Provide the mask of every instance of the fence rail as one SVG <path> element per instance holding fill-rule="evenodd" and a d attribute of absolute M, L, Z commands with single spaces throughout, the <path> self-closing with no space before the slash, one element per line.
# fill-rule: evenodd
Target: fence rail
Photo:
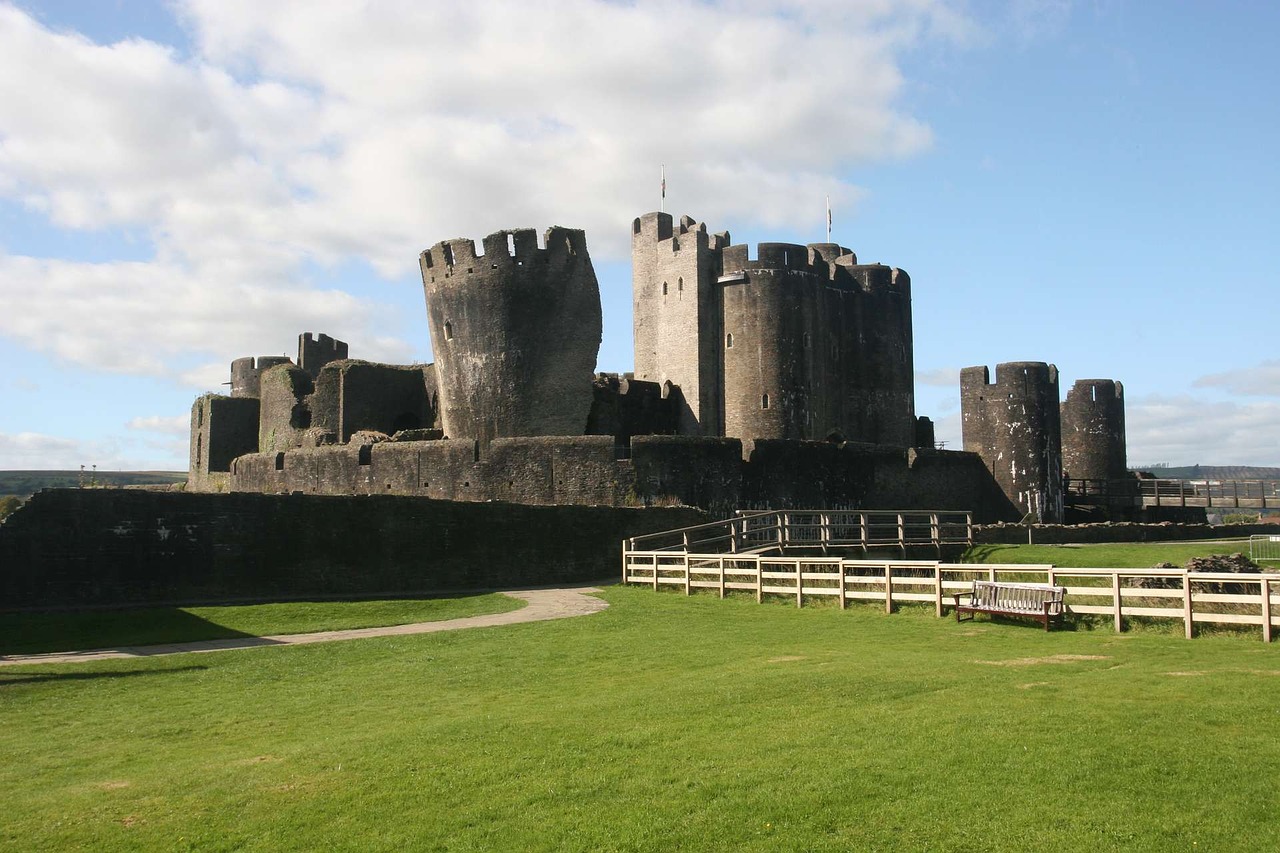
<path fill-rule="evenodd" d="M 814 597 L 834 597 L 844 609 L 849 601 L 882 602 L 887 613 L 900 603 L 932 603 L 939 618 L 952 603 L 950 595 L 970 589 L 973 579 L 1042 582 L 1066 587 L 1067 613 L 1111 616 L 1116 631 L 1123 631 L 1126 618 L 1137 617 L 1183 621 L 1186 637 L 1193 637 L 1196 623 L 1216 623 L 1261 626 L 1263 641 L 1271 642 L 1276 604 L 1280 605 L 1280 574 L 1190 573 L 1180 569 L 1059 568 L 1052 565 L 985 565 L 919 561 L 854 560 L 835 557 L 749 553 L 693 553 L 670 550 L 625 550 L 622 581 L 629 584 L 682 588 L 687 595 L 698 589 L 716 590 L 722 599 L 730 591 L 753 592 L 760 603 L 767 595 L 793 597 L 797 606 Z"/>
<path fill-rule="evenodd" d="M 624 552 L 645 552 L 753 553 L 764 554 L 799 549 L 814 550 L 826 555 L 833 551 L 895 547 L 905 552 L 909 546 L 932 546 L 940 550 L 945 546 L 972 546 L 972 516 L 966 511 L 902 510 L 776 510 L 760 512 L 745 512 L 726 520 L 636 537 L 624 541 Z"/>

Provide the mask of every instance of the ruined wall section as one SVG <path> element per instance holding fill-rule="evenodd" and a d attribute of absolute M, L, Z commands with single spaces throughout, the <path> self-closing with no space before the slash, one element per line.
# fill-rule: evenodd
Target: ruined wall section
<path fill-rule="evenodd" d="M 243 454 L 258 452 L 259 399 L 208 394 L 198 398 L 193 405 L 191 414 L 189 464 L 187 489 L 193 491 L 226 491 L 232 460 Z"/>
<path fill-rule="evenodd" d="M 272 453 L 300 446 L 313 424 L 309 398 L 314 390 L 314 384 L 309 374 L 291 363 L 274 366 L 261 374 L 260 387 L 260 414 L 257 449 L 261 452 Z"/>
<path fill-rule="evenodd" d="M 1083 379 L 1077 381 L 1068 392 L 1061 408 L 1062 450 L 1063 468 L 1072 479 L 1116 480 L 1126 478 L 1127 471 L 1124 392 L 1122 383 L 1107 379 Z"/>
<path fill-rule="evenodd" d="M 318 337 L 309 332 L 300 335 L 298 341 L 298 365 L 315 379 L 326 365 L 334 361 L 344 360 L 348 358 L 348 343 L 333 338 L 326 334 L 320 333 Z"/>
<path fill-rule="evenodd" d="M 246 357 L 234 360 L 231 364 L 231 396 L 237 398 L 258 398 L 260 394 L 260 378 L 262 373 L 275 366 L 292 363 L 288 356 L 259 356 L 255 357 Z"/>
<path fill-rule="evenodd" d="M 997 365 L 995 382 L 991 383 L 989 370 L 984 366 L 964 368 L 961 373 L 962 428 L 964 449 L 981 455 L 1010 501 L 1023 513 L 1035 513 L 1043 522 L 1060 523 L 1063 517 L 1061 434 L 1057 367 L 1039 362 L 1012 362 Z"/>
<path fill-rule="evenodd" d="M 593 401 L 586 431 L 588 435 L 612 435 L 620 448 L 629 446 L 631 437 L 637 435 L 670 435 L 679 433 L 682 398 L 677 390 L 664 396 L 662 387 L 656 382 L 637 380 L 630 374 L 597 373 L 593 385 Z"/>
<path fill-rule="evenodd" d="M 319 373 L 314 392 L 308 401 L 312 416 L 311 427 L 331 432 L 338 443 L 346 444 L 357 431 L 371 431 L 392 435 L 402 430 L 431 429 L 437 422 L 433 406 L 435 369 L 433 365 L 386 365 L 357 360 L 343 360 L 327 363 Z"/>
<path fill-rule="evenodd" d="M 632 244 L 635 378 L 680 388 L 687 408 L 681 417 L 681 434 L 715 436 L 723 434 L 722 408 L 721 305 L 717 279 L 721 273 L 720 250 L 729 244 L 728 233 L 708 234 L 706 226 L 685 215 L 676 226 L 668 213 L 649 213 L 633 221 Z"/>
<path fill-rule="evenodd" d="M 601 338 L 602 320 L 598 286 L 582 231 L 553 227 L 545 233 L 545 248 L 539 248 L 532 228 L 497 232 L 483 239 L 484 255 L 477 255 L 473 240 L 441 241 L 419 257 L 434 347 L 442 428 L 450 438 L 489 441 L 501 437 L 525 435 L 581 435 L 585 429 L 592 401 L 592 379 Z"/>

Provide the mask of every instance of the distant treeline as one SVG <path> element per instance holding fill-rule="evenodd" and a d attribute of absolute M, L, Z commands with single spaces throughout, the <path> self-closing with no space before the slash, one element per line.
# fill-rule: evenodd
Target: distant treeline
<path fill-rule="evenodd" d="M 1196 465 L 1179 467 L 1165 466 L 1155 466 L 1138 469 L 1152 474 L 1160 479 L 1182 479 L 1197 480 L 1201 479 L 1220 480 L 1280 480 L 1280 468 L 1256 466 L 1221 466 Z"/>
<path fill-rule="evenodd" d="M 44 488 L 71 488 L 96 486 L 113 487 L 183 483 L 187 478 L 186 472 L 114 471 L 73 471 L 36 470 L 32 471 L 0 471 L 0 495 L 13 495 L 24 499 Z"/>

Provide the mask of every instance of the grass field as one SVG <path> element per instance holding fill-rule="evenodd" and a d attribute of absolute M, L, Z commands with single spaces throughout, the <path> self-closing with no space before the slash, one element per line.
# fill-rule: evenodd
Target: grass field
<path fill-rule="evenodd" d="M 247 605 L 41 613 L 0 613 L 0 654 L 21 654 L 309 632 L 406 624 L 509 611 L 525 606 L 521 601 L 497 593 L 429 599 L 299 602 Z"/>
<path fill-rule="evenodd" d="M 1065 567 L 1149 568 L 1161 562 L 1170 562 L 1181 567 L 1189 558 L 1216 554 L 1249 553 L 1249 542 L 1247 538 L 1229 540 L 1177 542 L 1083 544 L 1075 545 L 976 545 L 961 558 L 963 562 L 981 563 L 1048 564 Z"/>
<path fill-rule="evenodd" d="M 807 608 L 613 587 L 603 593 L 611 608 L 591 617 L 458 632 L 94 664 L 0 669 L 0 843 L 13 850 L 864 850 L 1102 849 L 1259 850 L 1280 848 L 1279 737 L 1280 647 L 1233 635 L 1189 641 L 1161 635 L 1042 631 L 1033 625 L 949 622 L 912 607 L 888 617 L 873 607 Z"/>

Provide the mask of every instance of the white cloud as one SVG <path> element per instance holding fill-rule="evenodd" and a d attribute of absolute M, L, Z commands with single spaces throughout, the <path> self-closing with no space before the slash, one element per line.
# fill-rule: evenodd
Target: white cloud
<path fill-rule="evenodd" d="M 378 331 L 378 306 L 343 293 L 313 289 L 302 275 L 303 264 L 364 260 L 388 278 L 413 270 L 419 250 L 440 240 L 515 226 L 582 226 L 597 258 L 626 256 L 630 218 L 656 205 L 658 164 L 668 166 L 668 208 L 704 219 L 715 229 L 807 223 L 825 193 L 840 210 L 856 205 L 860 190 L 837 176 L 858 164 L 910 156 L 930 146 L 931 130 L 897 105 L 905 84 L 896 57 L 927 39 L 965 43 L 976 30 L 966 17 L 940 0 L 800 4 L 739 1 L 717 6 L 684 0 L 637 4 L 569 0 L 555 7 L 517 2 L 365 4 L 292 0 L 188 0 L 179 7 L 198 44 L 191 59 L 143 39 L 101 46 L 73 33 L 53 33 L 14 6 L 0 3 L 0 193 L 68 229 L 130 228 L 147 234 L 157 249 L 152 263 L 84 263 L 0 256 L 0 333 L 76 364 L 203 383 L 214 375 L 208 365 L 260 350 L 304 329 L 342 332 L 362 357 L 394 360 L 412 348 Z"/>
<path fill-rule="evenodd" d="M 1198 464 L 1280 466 L 1280 450 L 1275 437 L 1280 434 L 1280 403 L 1258 402 L 1243 404 L 1232 402 L 1214 402 L 1188 395 L 1166 397 L 1156 396 L 1126 400 L 1127 451 L 1130 462 L 1141 465 L 1163 460 L 1174 465 Z"/>
<path fill-rule="evenodd" d="M 140 446 L 113 438 L 89 441 L 29 432 L 16 433 L 0 433 L 0 470 L 76 470 L 81 464 L 88 470 L 95 465 L 99 471 L 118 470 L 181 470 L 186 468 L 184 460 L 186 455 L 185 442 L 145 442 Z"/>
<path fill-rule="evenodd" d="M 190 429 L 190 417 L 186 414 L 175 416 L 156 416 L 136 417 L 131 419 L 126 423 L 126 427 L 131 430 L 186 436 Z"/>
<path fill-rule="evenodd" d="M 1233 394 L 1253 396 L 1280 396 L 1280 360 L 1267 360 L 1255 366 L 1211 374 L 1198 378 L 1193 383 L 1194 387 L 1218 388 Z"/>

